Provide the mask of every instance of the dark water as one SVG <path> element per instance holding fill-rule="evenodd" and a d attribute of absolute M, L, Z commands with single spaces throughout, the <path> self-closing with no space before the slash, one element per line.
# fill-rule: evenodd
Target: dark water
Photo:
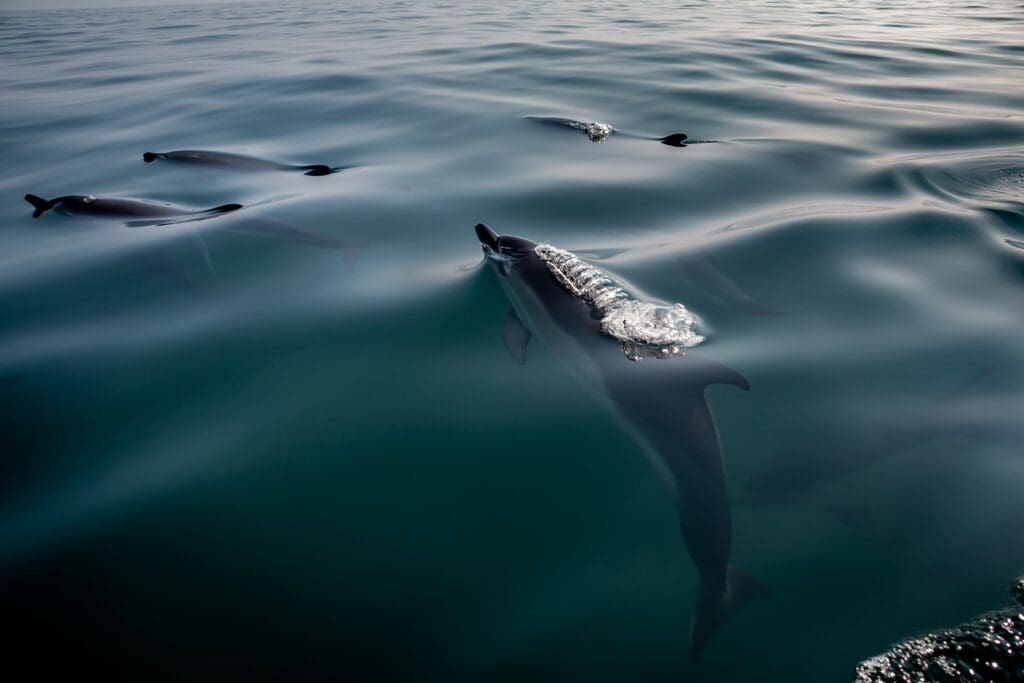
<path fill-rule="evenodd" d="M 413 3 L 228 4 L 203 7 L 0 13 L 0 197 L 0 606 L 17 631 L 5 661 L 102 666 L 104 672 L 215 678 L 460 680 L 847 681 L 858 661 L 917 631 L 958 623 L 1003 602 L 1006 583 L 1024 570 L 1024 398 L 1024 12 L 1018 3 L 644 3 Z M 683 302 L 702 318 L 703 353 L 743 372 L 753 389 L 710 388 L 734 497 L 733 559 L 771 587 L 775 597 L 748 607 L 718 633 L 699 665 L 688 662 L 687 638 L 696 574 L 680 539 L 669 493 L 635 445 L 540 344 L 519 368 L 500 342 L 506 300 L 482 261 L 472 227 L 477 222 L 573 250 L 660 300 Z M 226 232 L 219 220 L 143 229 L 49 213 L 33 221 L 26 194 L 138 197 L 198 209 L 239 201 L 247 218 L 274 219 L 349 243 L 358 257 L 304 244 Z M 286 173 L 240 175 L 141 162 L 143 151 L 214 148 L 294 163 L 352 167 L 321 179 Z M 597 145 L 575 130 L 537 125 L 531 114 L 609 122 L 622 132 Z M 680 131 L 708 143 L 673 149 L 642 138 Z"/>

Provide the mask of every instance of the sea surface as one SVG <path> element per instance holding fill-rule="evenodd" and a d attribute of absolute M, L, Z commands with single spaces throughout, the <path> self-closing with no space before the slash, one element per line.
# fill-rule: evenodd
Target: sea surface
<path fill-rule="evenodd" d="M 961 622 L 1004 603 L 1009 582 L 1024 571 L 1024 14 L 1020 2 L 410 2 L 285 2 L 109 9 L 0 11 L 0 601 L 5 626 L 4 667 L 30 664 L 38 675 L 66 666 L 134 680 L 677 681 L 848 681 L 856 663 L 908 635 Z M 540 342 L 520 367 L 501 342 L 506 301 L 472 231 L 476 223 L 570 250 L 653 300 L 686 304 L 707 340 L 692 350 L 742 372 L 753 388 L 709 387 L 724 451 L 733 507 L 733 560 L 772 590 L 720 629 L 697 664 L 686 644 L 698 577 L 680 536 L 670 493 L 634 442 Z M 142 228 L 49 212 L 34 220 L 24 194 L 140 198 L 196 209 L 243 203 L 231 219 Z M 345 169 L 323 178 L 287 172 L 252 174 L 142 162 L 143 151 L 210 149 Z M 344 243 L 342 251 L 244 230 L 246 221 L 291 225 Z M 547 116 L 608 123 L 618 131 L 598 144 L 579 131 L 529 118 Z M 675 149 L 652 139 L 679 131 L 698 143 Z"/>

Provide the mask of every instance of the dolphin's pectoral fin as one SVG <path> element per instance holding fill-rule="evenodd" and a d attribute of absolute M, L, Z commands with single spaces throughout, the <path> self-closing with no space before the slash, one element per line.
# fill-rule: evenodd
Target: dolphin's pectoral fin
<path fill-rule="evenodd" d="M 525 364 L 527 359 L 527 346 L 532 335 L 519 318 L 514 309 L 509 306 L 504 319 L 503 339 L 506 347 L 515 360 L 520 364 Z"/>

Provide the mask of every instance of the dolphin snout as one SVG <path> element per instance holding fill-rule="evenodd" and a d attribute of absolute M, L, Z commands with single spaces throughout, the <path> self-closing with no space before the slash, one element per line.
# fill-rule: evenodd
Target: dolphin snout
<path fill-rule="evenodd" d="M 498 245 L 498 235 L 491 228 L 484 224 L 478 223 L 475 227 L 475 232 L 481 244 L 493 250 L 496 250 Z"/>

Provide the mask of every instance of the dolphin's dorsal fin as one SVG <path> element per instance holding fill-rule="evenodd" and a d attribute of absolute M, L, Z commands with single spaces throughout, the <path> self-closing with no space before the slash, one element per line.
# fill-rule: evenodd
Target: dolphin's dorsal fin
<path fill-rule="evenodd" d="M 680 147 L 686 147 L 684 143 L 689 137 L 683 133 L 674 133 L 658 139 L 661 143 L 669 146 Z"/>
<path fill-rule="evenodd" d="M 305 171 L 304 175 L 311 176 L 325 176 L 333 173 L 334 169 L 329 166 L 321 164 L 313 164 L 311 165 L 303 165 L 298 167 L 299 170 L 303 170 Z"/>
<path fill-rule="evenodd" d="M 695 362 L 696 367 L 687 368 L 686 372 L 692 379 L 704 387 L 714 384 L 730 384 L 746 391 L 750 389 L 750 383 L 741 373 L 725 365 L 706 358 L 698 358 L 691 356 L 686 361 Z"/>
<path fill-rule="evenodd" d="M 503 339 L 506 347 L 515 360 L 520 364 L 525 364 L 527 359 L 527 347 L 532 334 L 522 322 L 513 308 L 509 306 L 504 319 Z"/>
<path fill-rule="evenodd" d="M 199 213 L 206 213 L 217 214 L 226 213 L 243 208 L 243 205 L 235 203 L 231 203 L 214 207 Z"/>

